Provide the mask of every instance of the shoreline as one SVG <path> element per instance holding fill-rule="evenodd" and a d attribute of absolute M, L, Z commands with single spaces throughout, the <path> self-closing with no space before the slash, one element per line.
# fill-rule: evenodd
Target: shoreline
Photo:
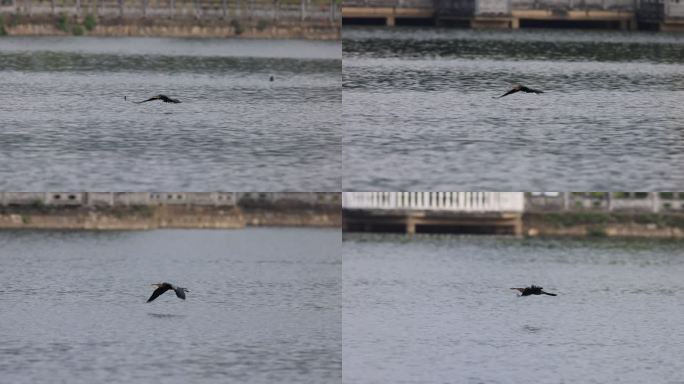
<path fill-rule="evenodd" d="M 248 227 L 308 227 L 331 228 L 341 227 L 341 212 L 330 207 L 318 207 L 302 208 L 290 207 L 254 208 L 188 205 L 176 206 L 159 205 L 155 206 L 134 205 L 125 207 L 3 207 L 0 211 L 0 230 L 99 230 L 103 231 L 114 230 L 190 229 L 240 229 Z"/>
<path fill-rule="evenodd" d="M 554 213 L 524 213 L 523 218 L 523 236 L 528 237 L 602 237 L 625 238 L 663 239 L 684 239 L 684 215 L 668 214 L 620 213 L 586 212 L 570 212 Z"/>
<path fill-rule="evenodd" d="M 0 20 L 0 38 L 4 36 L 79 36 L 102 37 L 138 37 L 203 38 L 260 39 L 276 40 L 295 39 L 329 41 L 337 41 L 342 39 L 341 24 L 332 22 L 265 22 L 254 20 L 199 20 L 192 18 L 158 18 L 154 19 L 126 18 L 99 18 L 93 25 L 88 23 L 87 18 L 64 18 L 60 16 L 27 16 L 12 14 L 4 14 Z"/>

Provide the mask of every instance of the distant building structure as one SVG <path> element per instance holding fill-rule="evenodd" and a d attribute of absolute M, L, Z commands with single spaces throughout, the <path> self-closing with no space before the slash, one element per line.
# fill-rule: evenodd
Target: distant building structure
<path fill-rule="evenodd" d="M 343 228 L 347 231 L 418 233 L 448 232 L 463 233 L 495 233 L 520 235 L 522 230 L 522 215 L 524 207 L 524 194 L 520 192 L 344 192 L 343 197 Z"/>
<path fill-rule="evenodd" d="M 293 1 L 265 0 L 225 1 L 203 0 L 140 1 L 68 0 L 57 1 L 51 0 L 0 0 L 0 13 L 31 16 L 63 15 L 75 17 L 83 17 L 89 14 L 101 18 L 116 19 L 114 18 L 177 19 L 190 18 L 200 20 L 224 20 L 228 23 L 240 20 L 245 21 L 260 20 L 271 23 L 313 21 L 339 21 L 339 4 L 333 0 L 299 0 Z"/>
<path fill-rule="evenodd" d="M 343 229 L 350 232 L 394 232 L 411 234 L 418 233 L 457 233 L 522 234 L 523 217 L 530 214 L 584 212 L 599 213 L 630 213 L 642 215 L 659 214 L 684 215 L 684 192 L 482 192 L 343 192 Z"/>
<path fill-rule="evenodd" d="M 244 204 L 335 205 L 339 206 L 341 198 L 339 193 L 318 193 L 314 192 L 296 193 L 204 192 L 0 192 L 0 206 L 27 206 L 31 205 L 50 206 L 122 206 L 145 205 L 199 205 L 232 206 Z"/>
<path fill-rule="evenodd" d="M 561 212 L 578 211 L 611 212 L 660 213 L 684 213 L 684 192 L 530 192 L 525 195 L 525 212 Z"/>
<path fill-rule="evenodd" d="M 684 0 L 442 0 L 346 0 L 341 10 L 344 23 L 384 24 L 389 26 L 420 23 L 430 25 L 457 25 L 475 28 L 504 28 L 549 27 L 626 29 L 653 29 L 667 31 L 684 30 Z"/>

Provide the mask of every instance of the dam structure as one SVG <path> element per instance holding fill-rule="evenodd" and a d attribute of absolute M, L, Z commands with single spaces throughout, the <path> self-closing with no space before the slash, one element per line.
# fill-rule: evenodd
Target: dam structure
<path fill-rule="evenodd" d="M 343 3 L 342 12 L 343 22 L 353 24 L 416 25 L 459 26 L 475 28 L 508 28 L 512 29 L 542 27 L 552 28 L 609 29 L 634 30 L 638 29 L 668 31 L 684 31 L 684 1 L 676 0 L 348 0 Z"/>
<path fill-rule="evenodd" d="M 417 233 L 477 233 L 522 235 L 522 215 L 524 208 L 524 193 L 520 192 L 345 192 L 342 199 L 343 215 L 343 230 L 350 232 L 390 232 L 405 233 L 411 235 Z"/>

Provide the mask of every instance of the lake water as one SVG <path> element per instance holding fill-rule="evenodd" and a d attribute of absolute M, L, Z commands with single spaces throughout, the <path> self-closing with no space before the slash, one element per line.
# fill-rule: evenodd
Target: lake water
<path fill-rule="evenodd" d="M 343 376 L 346 383 L 683 383 L 684 319 L 684 249 L 681 242 L 549 240 L 494 237 L 417 236 L 411 241 L 402 236 L 355 236 L 346 237 L 343 246 Z M 531 285 L 540 285 L 559 296 L 519 296 L 509 288 Z"/>
<path fill-rule="evenodd" d="M 247 229 L 234 231 L 206 230 L 174 230 L 114 232 L 2 231 L 0 236 L 0 383 L 96 383 L 206 383 L 210 382 L 271 383 L 337 383 L 341 382 L 340 233 L 335 230 L 296 229 Z M 145 302 L 154 289 L 150 284 L 167 281 L 189 288 L 185 302 L 167 292 L 149 304 Z"/>
<path fill-rule="evenodd" d="M 0 190 L 151 190 L 340 191 L 341 120 L 341 50 L 339 42 L 137 38 L 37 37 L 27 38 L 3 37 L 0 43 Z M 181 104 L 154 102 L 135 104 L 123 100 L 138 101 L 160 93 L 182 100 Z"/>
<path fill-rule="evenodd" d="M 684 34 L 546 30 L 488 31 L 440 29 L 345 27 L 343 35 L 343 116 L 345 131 L 343 139 L 343 187 L 348 190 L 665 190 L 684 187 L 684 62 Z M 517 93 L 497 100 L 515 82 L 545 91 L 542 95 Z"/>

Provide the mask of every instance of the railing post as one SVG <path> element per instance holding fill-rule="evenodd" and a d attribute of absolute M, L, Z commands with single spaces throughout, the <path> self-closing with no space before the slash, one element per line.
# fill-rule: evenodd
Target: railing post
<path fill-rule="evenodd" d="M 330 0 L 330 22 L 333 23 L 334 23 L 335 19 L 335 10 L 336 4 L 335 6 L 336 0 Z"/>
<path fill-rule="evenodd" d="M 222 16 L 224 20 L 227 19 L 227 0 L 222 0 Z"/>
<path fill-rule="evenodd" d="M 277 23 L 278 19 L 279 5 L 279 0 L 273 0 L 273 22 L 276 23 Z"/>
<path fill-rule="evenodd" d="M 118 0 L 119 10 L 119 15 L 122 19 L 124 14 L 123 1 L 125 0 Z"/>
<path fill-rule="evenodd" d="M 652 212 L 657 214 L 660 210 L 660 205 L 659 192 L 650 192 L 651 196 Z"/>
<path fill-rule="evenodd" d="M 300 21 L 304 21 L 306 18 L 306 0 L 300 0 Z"/>
<path fill-rule="evenodd" d="M 173 18 L 175 17 L 175 0 L 170 0 L 170 17 Z"/>
<path fill-rule="evenodd" d="M 193 0 L 193 7 L 196 19 L 200 19 L 201 17 L 200 11 L 201 12 L 198 2 L 198 0 Z"/>

